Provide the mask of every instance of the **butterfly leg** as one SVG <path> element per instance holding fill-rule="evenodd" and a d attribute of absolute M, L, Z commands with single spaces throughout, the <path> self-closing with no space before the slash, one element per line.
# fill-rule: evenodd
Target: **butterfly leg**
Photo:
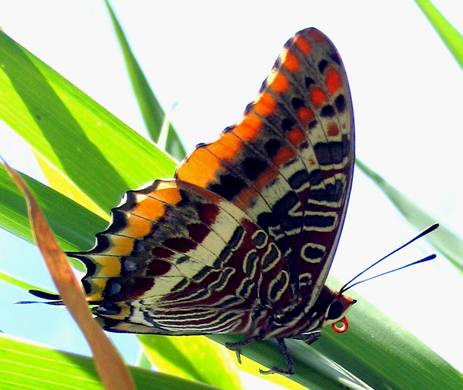
<path fill-rule="evenodd" d="M 283 338 L 278 338 L 277 341 L 279 345 L 281 351 L 287 363 L 287 369 L 284 369 L 276 367 L 272 367 L 272 368 L 268 370 L 264 370 L 260 369 L 260 373 L 265 375 L 270 374 L 276 373 L 289 375 L 293 375 L 294 373 L 294 363 L 293 359 L 288 350 L 284 340 Z"/>
<path fill-rule="evenodd" d="M 306 343 L 309 345 L 315 342 L 319 339 L 321 335 L 321 331 L 319 330 L 317 330 L 310 333 L 303 339 L 305 343 Z"/>
<path fill-rule="evenodd" d="M 241 364 L 241 351 L 243 347 L 256 341 L 260 340 L 260 338 L 258 337 L 250 337 L 248 338 L 237 342 L 231 343 L 225 343 L 225 346 L 229 349 L 233 351 L 235 351 L 238 362 Z"/>

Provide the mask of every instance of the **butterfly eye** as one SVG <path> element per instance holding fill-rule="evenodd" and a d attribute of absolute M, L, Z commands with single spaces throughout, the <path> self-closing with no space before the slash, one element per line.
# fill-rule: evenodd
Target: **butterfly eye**
<path fill-rule="evenodd" d="M 342 315 L 344 311 L 344 307 L 342 303 L 338 301 L 335 301 L 330 305 L 327 316 L 326 320 L 335 320 L 342 316 Z"/>

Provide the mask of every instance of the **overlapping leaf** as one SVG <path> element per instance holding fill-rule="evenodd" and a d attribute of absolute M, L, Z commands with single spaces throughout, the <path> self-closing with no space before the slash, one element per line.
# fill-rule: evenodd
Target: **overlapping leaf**
<path fill-rule="evenodd" d="M 58 389 L 93 390 L 103 389 L 93 365 L 92 359 L 74 354 L 55 350 L 13 338 L 4 334 L 0 334 L 0 389 L 5 390 L 27 390 L 34 389 L 53 390 Z M 192 390 L 212 390 L 218 388 L 174 377 L 169 375 L 157 373 L 136 367 L 129 367 L 136 386 L 138 390 L 158 389 L 181 390 L 187 389 Z"/>

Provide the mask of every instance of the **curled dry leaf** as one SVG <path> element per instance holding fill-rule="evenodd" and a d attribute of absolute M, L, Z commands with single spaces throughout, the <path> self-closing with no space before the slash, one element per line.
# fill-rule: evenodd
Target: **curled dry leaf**
<path fill-rule="evenodd" d="M 135 389 L 130 375 L 120 356 L 106 335 L 90 314 L 86 300 L 80 285 L 67 261 L 66 256 L 58 245 L 52 232 L 46 220 L 32 194 L 16 171 L 5 163 L 5 167 L 12 179 L 25 196 L 27 202 L 29 217 L 35 239 L 48 268 L 53 280 L 64 303 L 82 331 L 92 351 L 96 367 L 105 388 L 119 390 Z"/>

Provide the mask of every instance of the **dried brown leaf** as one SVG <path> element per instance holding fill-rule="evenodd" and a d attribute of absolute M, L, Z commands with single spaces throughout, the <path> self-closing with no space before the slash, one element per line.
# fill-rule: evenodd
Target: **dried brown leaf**
<path fill-rule="evenodd" d="M 123 361 L 117 351 L 101 328 L 92 317 L 80 284 L 73 272 L 64 253 L 59 247 L 51 230 L 46 220 L 32 194 L 15 170 L 5 163 L 5 167 L 12 179 L 25 196 L 27 202 L 29 217 L 36 242 L 59 293 L 64 303 L 82 331 L 92 351 L 96 368 L 106 389 L 117 390 L 127 390 L 134 389 L 134 385 L 130 375 Z"/>

